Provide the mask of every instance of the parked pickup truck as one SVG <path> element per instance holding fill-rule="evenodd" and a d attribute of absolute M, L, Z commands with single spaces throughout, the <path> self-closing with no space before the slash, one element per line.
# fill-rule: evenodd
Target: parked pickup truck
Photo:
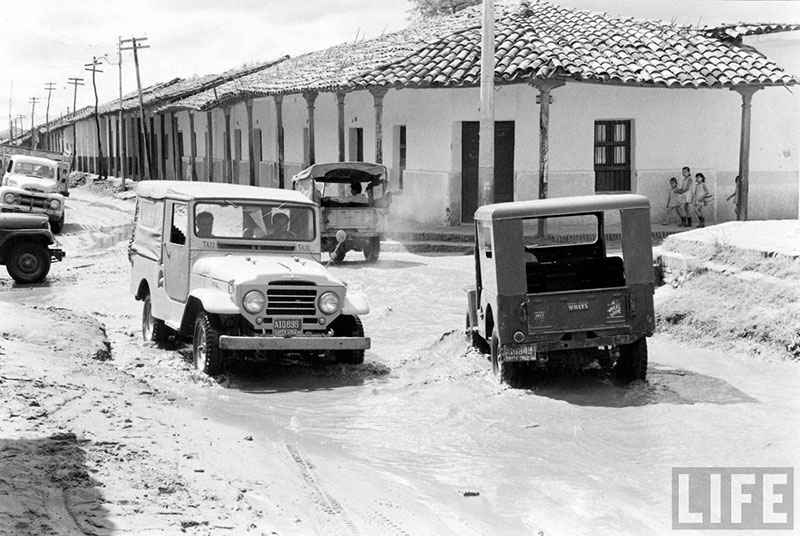
<path fill-rule="evenodd" d="M 0 147 L 3 163 L 3 175 L 0 184 L 0 212 L 13 212 L 47 215 L 52 231 L 57 234 L 62 231 L 65 221 L 65 198 L 68 194 L 68 178 L 70 169 L 69 156 L 59 153 L 4 145 Z"/>
<path fill-rule="evenodd" d="M 42 282 L 50 271 L 51 259 L 58 261 L 62 260 L 65 254 L 59 247 L 54 247 L 55 241 L 52 233 L 48 227 L 48 221 L 46 217 L 41 215 L 17 214 L 0 214 L 0 264 L 4 264 L 10 276 L 18 283 L 24 284 Z"/>

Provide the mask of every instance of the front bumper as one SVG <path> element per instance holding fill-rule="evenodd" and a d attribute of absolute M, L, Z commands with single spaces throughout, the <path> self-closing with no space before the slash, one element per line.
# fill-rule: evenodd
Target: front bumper
<path fill-rule="evenodd" d="M 370 337 L 312 337 L 307 336 L 285 337 L 261 336 L 242 336 L 220 335 L 219 340 L 219 348 L 227 350 L 253 350 L 298 351 L 343 350 L 352 350 L 369 349 L 371 344 Z"/>

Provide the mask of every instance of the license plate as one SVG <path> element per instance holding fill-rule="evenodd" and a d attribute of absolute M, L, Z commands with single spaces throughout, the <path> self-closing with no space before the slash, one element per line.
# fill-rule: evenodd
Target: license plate
<path fill-rule="evenodd" d="M 500 354 L 503 361 L 532 361 L 536 360 L 537 353 L 535 345 L 502 345 Z"/>
<path fill-rule="evenodd" d="M 273 335 L 281 337 L 288 337 L 299 334 L 302 329 L 302 318 L 283 318 L 273 320 Z"/>

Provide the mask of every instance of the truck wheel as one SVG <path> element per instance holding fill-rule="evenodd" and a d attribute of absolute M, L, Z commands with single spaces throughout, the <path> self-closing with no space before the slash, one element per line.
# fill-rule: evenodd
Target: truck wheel
<path fill-rule="evenodd" d="M 625 383 L 629 383 L 638 379 L 644 381 L 646 378 L 646 374 L 648 358 L 646 338 L 642 338 L 630 344 L 620 345 L 619 350 L 619 357 L 615 366 L 615 374 L 618 380 Z"/>
<path fill-rule="evenodd" d="M 364 337 L 364 332 L 362 323 L 358 315 L 342 315 L 335 320 L 332 324 L 333 335 L 337 337 Z M 364 349 L 358 350 L 338 350 L 334 351 L 334 358 L 337 363 L 360 364 L 364 362 Z"/>
<path fill-rule="evenodd" d="M 169 329 L 166 325 L 163 320 L 156 318 L 152 315 L 152 303 L 151 296 L 148 294 L 144 299 L 142 317 L 142 333 L 144 342 L 153 342 L 158 346 L 162 346 L 166 344 L 169 334 Z"/>
<path fill-rule="evenodd" d="M 222 370 L 223 361 L 221 349 L 219 347 L 219 339 L 220 331 L 207 313 L 201 311 L 196 318 L 193 336 L 193 361 L 196 369 L 210 376 L 218 375 Z"/>
<path fill-rule="evenodd" d="M 366 261 L 372 263 L 377 261 L 380 255 L 381 248 L 381 244 L 380 237 L 370 237 L 363 247 L 363 251 Z"/>
<path fill-rule="evenodd" d="M 63 229 L 65 221 L 65 212 L 62 212 L 62 214 L 58 220 L 51 220 L 50 223 L 51 231 L 55 234 L 60 234 Z"/>
<path fill-rule="evenodd" d="M 6 262 L 6 267 L 9 274 L 17 283 L 27 284 L 30 283 L 37 283 L 43 281 L 49 272 L 51 263 L 49 250 L 43 244 L 27 242 L 16 245 L 12 250 Z"/>
<path fill-rule="evenodd" d="M 492 333 L 490 347 L 490 351 L 493 374 L 499 383 L 509 384 L 512 378 L 514 367 L 513 368 L 514 363 L 507 363 L 499 359 L 499 356 L 502 345 L 499 340 L 499 335 L 495 326 Z"/>
<path fill-rule="evenodd" d="M 471 346 L 483 353 L 486 354 L 490 353 L 490 349 L 485 340 L 480 335 L 477 330 L 471 330 L 470 322 L 469 311 L 466 315 L 466 320 L 465 322 L 467 339 Z"/>

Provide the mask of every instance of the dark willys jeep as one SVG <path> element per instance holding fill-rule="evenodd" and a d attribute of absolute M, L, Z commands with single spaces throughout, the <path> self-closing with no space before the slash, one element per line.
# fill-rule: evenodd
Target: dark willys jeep
<path fill-rule="evenodd" d="M 647 364 L 647 337 L 653 334 L 655 327 L 653 298 L 654 285 L 649 204 L 647 197 L 631 194 L 572 197 L 495 204 L 481 207 L 475 212 L 476 240 L 475 254 L 476 286 L 468 291 L 467 331 L 473 345 L 489 352 L 494 374 L 501 382 L 512 383 L 516 371 L 523 366 L 557 366 L 581 369 L 594 364 L 613 371 L 620 381 L 645 380 Z M 607 254 L 606 224 L 620 228 L 621 257 Z"/>
<path fill-rule="evenodd" d="M 10 276 L 18 283 L 24 284 L 42 282 L 50 271 L 51 259 L 59 261 L 65 256 L 64 252 L 59 247 L 50 247 L 56 242 L 49 226 L 48 217 L 44 215 L 1 213 L 0 218 L 0 264 L 4 264 Z"/>

